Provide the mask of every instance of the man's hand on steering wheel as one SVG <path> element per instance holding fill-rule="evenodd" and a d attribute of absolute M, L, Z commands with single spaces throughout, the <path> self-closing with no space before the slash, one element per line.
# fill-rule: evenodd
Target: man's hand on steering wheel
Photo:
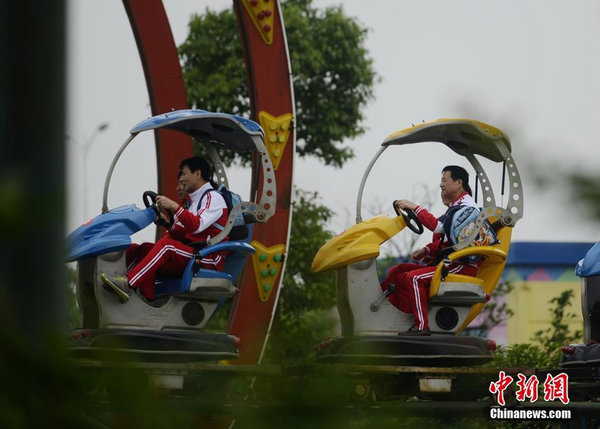
<path fill-rule="evenodd" d="M 162 196 L 158 196 L 155 192 L 151 191 L 145 191 L 143 194 L 143 199 L 144 205 L 148 208 L 152 208 L 155 213 L 157 217 L 156 223 L 168 229 L 174 224 L 174 218 L 173 209 L 169 209 L 173 206 L 169 202 L 165 203 L 170 207 L 165 207 L 164 200 L 162 205 L 159 205 L 159 199 L 164 199 L 174 203 L 173 201 L 167 198 Z M 161 213 L 161 208 L 163 208 L 167 211 L 168 219 Z M 175 202 L 175 211 L 178 206 Z"/>
<path fill-rule="evenodd" d="M 395 203 L 395 207 L 398 207 L 399 209 L 406 210 L 415 210 L 417 206 L 416 204 L 408 200 L 407 200 L 401 199 L 403 200 L 396 200 Z"/>
<path fill-rule="evenodd" d="M 170 211 L 176 212 L 179 206 L 179 204 L 165 196 L 159 195 L 157 195 L 156 200 L 159 209 L 172 210 Z"/>
<path fill-rule="evenodd" d="M 407 200 L 395 200 L 393 203 L 393 207 L 396 212 L 398 216 L 402 216 L 403 217 L 407 227 L 412 231 L 417 234 L 422 234 L 424 230 L 422 223 L 419 221 L 417 216 L 414 211 L 417 205 Z M 403 210 L 404 212 L 400 211 Z"/>

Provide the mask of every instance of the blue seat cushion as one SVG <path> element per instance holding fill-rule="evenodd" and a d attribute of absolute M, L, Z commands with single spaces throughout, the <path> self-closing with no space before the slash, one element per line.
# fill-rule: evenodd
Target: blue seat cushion
<path fill-rule="evenodd" d="M 224 270 L 223 272 L 201 268 L 194 274 L 194 258 L 190 259 L 181 278 L 168 278 L 157 280 L 155 292 L 156 296 L 180 294 L 188 292 L 191 284 L 192 278 L 207 278 L 224 279 L 229 281 L 235 283 L 245 263 L 247 255 L 255 252 L 255 249 L 246 242 L 242 241 L 229 241 L 210 246 L 200 250 L 200 256 L 204 256 L 211 253 L 222 251 L 227 251 L 231 253 L 226 257 Z"/>
<path fill-rule="evenodd" d="M 192 278 L 207 278 L 224 279 L 232 282 L 233 280 L 231 275 L 226 272 L 222 272 L 218 271 L 201 268 L 194 275 L 193 271 L 194 259 L 192 258 L 188 263 L 182 277 L 180 278 L 163 278 L 158 281 L 157 280 L 155 294 L 157 296 L 179 294 L 188 292 L 191 284 Z"/>

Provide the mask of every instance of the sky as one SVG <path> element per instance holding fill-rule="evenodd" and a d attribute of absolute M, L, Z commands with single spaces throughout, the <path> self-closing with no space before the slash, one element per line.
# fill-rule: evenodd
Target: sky
<path fill-rule="evenodd" d="M 570 198 L 564 179 L 565 171 L 597 171 L 600 160 L 597 127 L 600 103 L 600 3 L 596 1 L 525 0 L 521 1 L 489 0 L 428 0 L 420 1 L 380 0 L 376 2 L 313 0 L 318 9 L 341 4 L 346 14 L 355 18 L 368 30 L 366 45 L 380 79 L 374 88 L 375 97 L 364 109 L 366 132 L 360 137 L 343 142 L 354 149 L 356 157 L 339 169 L 327 167 L 314 158 L 297 159 L 294 174 L 297 188 L 318 192 L 322 202 L 336 213 L 328 228 L 337 234 L 354 223 L 357 191 L 365 168 L 387 135 L 421 121 L 442 118 L 472 118 L 497 126 L 510 136 L 514 157 L 522 176 L 524 191 L 524 215 L 514 229 L 513 241 L 600 241 L 599 224 L 588 217 L 583 206 Z M 127 16 L 120 0 L 71 0 L 68 4 L 68 189 L 67 232 L 100 213 L 104 180 L 111 160 L 133 126 L 151 115 L 142 66 Z M 438 186 L 442 167 L 449 164 L 470 165 L 441 144 L 431 143 L 388 149 L 369 177 L 362 203 L 363 218 L 382 213 L 392 213 L 391 201 L 404 197 L 420 203 L 428 192 L 436 201 L 431 210 L 439 215 L 444 209 L 439 199 Z M 152 133 L 138 136 L 117 163 L 109 194 L 109 208 L 134 203 L 142 207 L 142 191 L 156 188 L 156 161 Z M 190 15 L 203 12 L 208 4 L 213 11 L 231 7 L 231 0 L 163 0 L 177 46 L 186 39 Z M 230 188 L 245 197 L 249 192 L 249 172 L 242 169 L 229 169 Z M 483 161 L 498 196 L 502 168 Z M 154 230 L 150 227 L 134 236 L 134 241 L 153 240 Z M 544 187 L 538 186 L 540 174 L 550 178 Z M 408 238 L 409 231 L 399 234 L 400 247 Z M 425 244 L 430 237 L 423 236 L 418 243 Z"/>

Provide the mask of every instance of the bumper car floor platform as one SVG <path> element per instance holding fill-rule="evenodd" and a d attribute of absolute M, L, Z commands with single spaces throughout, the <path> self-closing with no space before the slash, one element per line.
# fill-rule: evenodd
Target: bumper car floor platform
<path fill-rule="evenodd" d="M 151 362 L 181 362 L 214 361 L 239 358 L 235 337 L 227 334 L 190 332 L 180 331 L 165 331 L 130 329 L 80 329 L 72 332 L 72 337 L 67 348 L 72 357 L 88 359 L 105 358 L 133 359 Z"/>
<path fill-rule="evenodd" d="M 423 336 L 397 335 L 348 336 L 332 338 L 327 340 L 315 347 L 317 354 L 315 361 L 323 363 L 346 363 L 376 365 L 442 366 L 468 366 L 484 364 L 492 360 L 493 356 L 492 351 L 496 347 L 494 342 L 484 338 L 466 336 L 440 335 L 432 335 Z"/>

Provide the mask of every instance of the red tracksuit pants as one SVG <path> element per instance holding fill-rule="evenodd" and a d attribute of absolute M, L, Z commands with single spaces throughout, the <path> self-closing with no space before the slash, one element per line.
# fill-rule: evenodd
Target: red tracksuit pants
<path fill-rule="evenodd" d="M 193 248 L 171 238 L 161 238 L 155 243 L 134 244 L 127 250 L 126 259 L 128 270 L 127 276 L 130 286 L 134 289 L 138 288 L 146 298 L 153 299 L 155 294 L 155 286 L 156 276 L 176 278 L 181 277 L 189 261 L 193 256 Z M 219 271 L 223 270 L 225 261 L 224 252 L 208 255 L 201 260 L 201 267 Z"/>
<path fill-rule="evenodd" d="M 429 329 L 428 320 L 428 303 L 430 283 L 437 266 L 425 266 L 413 263 L 403 263 L 395 266 L 389 270 L 386 278 L 380 285 L 383 291 L 387 291 L 390 285 L 394 284 L 396 287 L 396 291 L 390 294 L 387 299 L 393 305 L 405 313 L 414 315 L 414 327 L 421 330 L 425 329 Z M 452 263 L 449 268 L 450 273 L 474 276 L 477 274 L 477 266 L 468 264 L 467 265 Z"/>

